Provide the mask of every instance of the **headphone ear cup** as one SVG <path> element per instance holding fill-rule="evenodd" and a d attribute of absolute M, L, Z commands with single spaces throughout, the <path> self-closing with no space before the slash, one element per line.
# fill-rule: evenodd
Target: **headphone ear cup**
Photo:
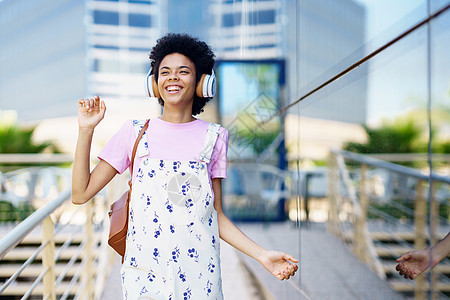
<path fill-rule="evenodd" d="M 159 92 L 158 85 L 153 75 L 151 76 L 152 78 L 152 91 L 155 98 L 159 98 L 161 97 Z"/>
<path fill-rule="evenodd" d="M 198 97 L 205 98 L 210 98 L 214 96 L 215 95 L 216 85 L 216 80 L 214 70 L 212 70 L 212 74 L 211 75 L 207 74 L 202 74 L 201 78 L 197 85 L 196 90 L 196 94 Z"/>
<path fill-rule="evenodd" d="M 203 87 L 205 79 L 205 77 L 208 75 L 206 74 L 202 74 L 202 75 L 199 82 L 197 83 L 196 90 L 196 94 L 198 97 L 202 98 L 204 97 L 203 94 Z"/>
<path fill-rule="evenodd" d="M 156 82 L 153 75 L 151 74 L 151 70 L 149 70 L 148 74 L 147 74 L 145 83 L 146 89 L 145 88 L 147 96 L 150 97 L 160 98 L 160 96 L 157 83 Z"/>

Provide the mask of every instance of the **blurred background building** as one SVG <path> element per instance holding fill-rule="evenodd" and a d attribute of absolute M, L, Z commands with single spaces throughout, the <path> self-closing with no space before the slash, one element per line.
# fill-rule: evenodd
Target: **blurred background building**
<path fill-rule="evenodd" d="M 321 6 L 310 5 L 306 2 L 301 2 L 295 7 L 289 2 L 279 0 L 263 1 L 194 1 L 184 2 L 164 0 L 150 1 L 75 1 L 41 2 L 25 0 L 21 1 L 1 1 L 1 41 L 9 46 L 0 48 L 2 66 L 0 95 L 2 110 L 14 109 L 18 114 L 20 120 L 39 120 L 47 118 L 74 115 L 73 99 L 99 94 L 114 102 L 118 100 L 124 102 L 144 99 L 142 79 L 149 67 L 148 55 L 157 38 L 168 32 L 188 32 L 193 33 L 211 44 L 218 59 L 282 59 L 287 61 L 288 94 L 286 99 L 294 99 L 299 89 L 298 81 L 305 85 L 343 59 L 354 46 L 360 44 L 364 37 L 364 10 L 360 5 L 348 0 L 338 2 L 324 1 Z M 339 110 L 332 106 L 328 111 L 306 111 L 303 115 L 361 123 L 365 120 L 365 97 L 351 95 L 341 95 L 353 110 Z M 304 28 L 320 25 L 324 28 L 320 35 L 310 36 L 297 30 L 296 24 Z"/>
<path fill-rule="evenodd" d="M 144 99 L 143 79 L 149 68 L 148 56 L 149 50 L 155 42 L 167 29 L 167 12 L 166 1 L 41 1 L 26 0 L 22 1 L 1 1 L 0 6 L 0 42 L 9 47 L 1 47 L 0 52 L 2 71 L 0 75 L 0 110 L 16 110 L 20 121 L 31 121 L 75 115 L 74 103 L 77 99 L 98 94 L 113 102 L 118 101 L 122 104 Z"/>
<path fill-rule="evenodd" d="M 287 94 L 283 104 L 287 104 L 296 98 L 302 87 L 307 87 L 318 83 L 318 77 L 329 71 L 330 67 L 336 65 L 362 44 L 365 37 L 366 23 L 366 15 L 364 7 L 360 4 L 351 0 L 335 1 L 329 0 L 321 1 L 319 5 L 311 1 L 283 1 L 279 0 L 259 1 L 217 1 L 211 1 L 210 10 L 213 20 L 212 27 L 210 31 L 210 41 L 220 59 L 239 59 L 255 60 L 282 59 L 286 61 Z M 311 108 L 301 111 L 300 115 L 316 118 L 349 122 L 361 124 L 365 122 L 366 112 L 365 84 L 360 84 L 358 90 L 354 90 L 341 94 L 339 100 L 331 99 L 319 110 Z M 316 28 L 320 29 L 320 33 L 301 29 Z"/>
<path fill-rule="evenodd" d="M 104 143 L 124 120 L 146 112 L 151 115 L 158 115 L 161 109 L 156 102 L 145 98 L 143 79 L 149 67 L 148 55 L 157 38 L 168 32 L 187 32 L 203 39 L 212 45 L 218 60 L 250 60 L 256 62 L 276 59 L 283 62 L 280 92 L 274 102 L 280 107 L 295 101 L 302 90 L 316 84 L 318 78 L 363 43 L 365 30 L 365 15 L 363 7 L 351 0 L 335 1 L 323 1 L 320 6 L 306 1 L 289 2 L 280 0 L 260 1 L 181 1 L 168 0 L 146 1 L 74 1 L 42 2 L 25 0 L 0 2 L 1 26 L 0 41 L 9 46 L 0 48 L 2 68 L 0 86 L 0 108 L 3 112 L 12 110 L 21 122 L 47 120 L 38 130 L 37 135 L 43 138 L 53 138 L 47 131 L 57 127 L 61 130 L 54 135 L 65 135 L 61 140 L 64 149 L 73 149 L 73 142 L 62 131 L 74 133 L 74 122 L 68 124 L 59 118 L 76 116 L 74 101 L 80 98 L 98 95 L 107 100 L 109 119 L 108 129 L 100 130 L 100 144 Z M 299 111 L 290 109 L 286 134 L 292 137 L 299 116 L 304 116 L 304 122 L 309 122 L 308 118 L 341 121 L 347 123 L 364 123 L 366 116 L 366 80 L 361 80 L 357 89 L 345 90 L 337 96 L 324 100 L 324 105 L 319 109 L 315 106 L 309 106 Z M 219 106 L 216 100 L 211 102 L 203 117 L 211 121 L 219 121 Z M 313 34 L 298 28 L 320 28 L 320 34 Z M 309 151 L 307 156 L 314 156 L 315 151 Z M 236 115 L 238 111 L 232 111 L 231 115 Z"/>

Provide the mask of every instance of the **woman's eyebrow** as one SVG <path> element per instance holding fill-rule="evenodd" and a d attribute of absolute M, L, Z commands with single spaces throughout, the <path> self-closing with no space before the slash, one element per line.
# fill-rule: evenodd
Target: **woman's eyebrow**
<path fill-rule="evenodd" d="M 176 68 L 180 69 L 187 68 L 187 69 L 191 70 L 191 68 L 187 66 L 180 66 Z M 167 66 L 164 66 L 159 69 L 161 70 L 166 69 L 170 70 L 171 69 Z"/>

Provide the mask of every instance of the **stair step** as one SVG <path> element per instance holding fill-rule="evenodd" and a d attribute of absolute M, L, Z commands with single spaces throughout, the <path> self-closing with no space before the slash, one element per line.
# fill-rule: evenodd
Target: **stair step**
<path fill-rule="evenodd" d="M 399 292 L 410 292 L 414 291 L 414 282 L 409 280 L 395 279 L 397 280 L 390 280 L 388 281 L 390 285 L 391 285 L 393 289 Z M 434 286 L 433 288 L 438 291 L 443 292 L 450 292 L 450 283 L 437 282 Z M 426 285 L 428 288 L 428 283 Z"/>
<path fill-rule="evenodd" d="M 62 233 L 62 234 L 58 234 L 54 237 L 56 245 L 57 244 L 62 244 L 65 242 L 72 237 L 72 242 L 73 243 L 81 243 L 85 236 L 83 233 L 74 234 L 73 238 L 71 233 Z M 29 235 L 20 243 L 39 244 L 42 242 L 42 236 L 38 235 Z M 96 234 L 95 236 L 94 234 L 94 239 L 99 240 L 100 240 L 101 236 L 100 234 Z"/>
<path fill-rule="evenodd" d="M 26 260 L 36 252 L 36 247 L 19 247 L 9 252 L 2 258 L 2 262 L 9 260 Z M 70 259 L 79 252 L 78 246 L 70 246 L 65 249 L 60 256 L 60 259 Z M 41 260 L 42 256 L 42 250 L 37 256 L 36 260 Z M 100 250 L 95 248 L 94 254 L 98 256 Z M 59 252 L 60 247 L 55 247 L 55 254 Z"/>
<path fill-rule="evenodd" d="M 388 232 L 370 232 L 370 237 L 371 235 L 372 240 L 393 241 L 395 241 L 399 238 L 403 240 L 412 241 L 413 241 L 415 237 L 415 233 L 413 232 L 396 232 L 394 238 L 394 235 Z"/>
<path fill-rule="evenodd" d="M 396 262 L 383 262 L 382 265 L 385 273 L 397 273 L 397 271 L 395 269 L 395 268 L 397 264 Z M 433 270 L 438 272 L 441 273 L 450 274 L 450 264 L 444 264 L 443 263 L 436 265 L 436 266 Z"/>
<path fill-rule="evenodd" d="M 42 264 L 34 264 L 30 265 L 23 270 L 20 275 L 22 277 L 38 277 L 43 270 Z M 20 264 L 8 264 L 4 265 L 1 265 L 0 272 L 0 277 L 8 278 L 14 274 L 21 266 Z M 75 264 L 66 272 L 66 276 L 72 277 L 76 272 L 80 264 Z M 55 272 L 56 276 L 62 273 L 66 266 L 66 264 L 55 264 Z"/>
<path fill-rule="evenodd" d="M 29 290 L 32 283 L 15 282 L 3 291 L 2 296 L 23 296 Z M 61 295 L 65 293 L 69 288 L 69 282 L 63 282 L 54 287 L 57 295 Z M 43 283 L 37 285 L 35 289 L 33 290 L 32 295 L 42 295 L 43 291 Z M 74 284 L 71 288 L 69 292 L 70 295 L 75 295 L 79 287 L 78 284 Z"/>
<path fill-rule="evenodd" d="M 393 256 L 398 257 L 410 251 L 415 250 L 411 247 L 402 246 L 396 245 L 388 245 L 390 246 L 382 245 L 377 245 L 376 247 L 376 251 L 379 257 Z"/>
<path fill-rule="evenodd" d="M 375 232 L 370 232 L 370 236 L 372 240 L 377 241 L 390 241 L 394 242 L 398 240 L 399 239 L 412 242 L 414 241 L 416 235 L 414 231 L 408 232 L 409 231 L 401 232 L 397 232 L 393 233 L 389 232 L 381 232 L 373 231 Z M 343 233 L 343 236 L 346 241 L 352 240 L 354 236 L 352 232 L 345 232 L 347 233 Z M 441 232 L 437 235 L 441 238 L 440 239 L 444 238 L 447 233 L 445 232 Z M 428 235 L 425 236 L 428 237 Z"/>
<path fill-rule="evenodd" d="M 78 244 L 82 242 L 83 238 L 86 236 L 82 233 L 75 234 L 73 238 L 71 233 L 60 233 L 62 234 L 57 234 L 54 236 L 55 242 L 55 244 L 62 244 L 71 238 L 72 236 L 72 242 L 70 243 Z M 33 244 L 40 245 L 42 242 L 42 235 L 40 234 L 29 234 L 23 239 L 19 245 L 22 244 Z M 100 241 L 102 237 L 102 234 L 98 233 L 93 236 L 96 241 Z M 0 236 L 0 240 L 2 239 L 4 235 Z"/>

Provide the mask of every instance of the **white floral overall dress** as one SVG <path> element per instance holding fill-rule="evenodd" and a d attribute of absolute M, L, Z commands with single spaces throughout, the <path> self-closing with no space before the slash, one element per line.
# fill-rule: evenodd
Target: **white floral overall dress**
<path fill-rule="evenodd" d="M 128 232 L 126 242 L 126 253 L 121 271 L 124 299 L 148 299 L 181 300 L 223 299 L 221 280 L 219 238 L 217 213 L 214 207 L 212 190 L 207 167 L 219 133 L 220 125 L 211 123 L 208 128 L 204 145 L 197 161 L 173 161 L 148 158 L 143 158 L 141 165 L 135 167 L 135 175 L 130 203 Z M 146 133 L 138 145 L 137 155 L 142 157 L 149 153 Z M 145 122 L 133 121 L 137 134 Z"/>

